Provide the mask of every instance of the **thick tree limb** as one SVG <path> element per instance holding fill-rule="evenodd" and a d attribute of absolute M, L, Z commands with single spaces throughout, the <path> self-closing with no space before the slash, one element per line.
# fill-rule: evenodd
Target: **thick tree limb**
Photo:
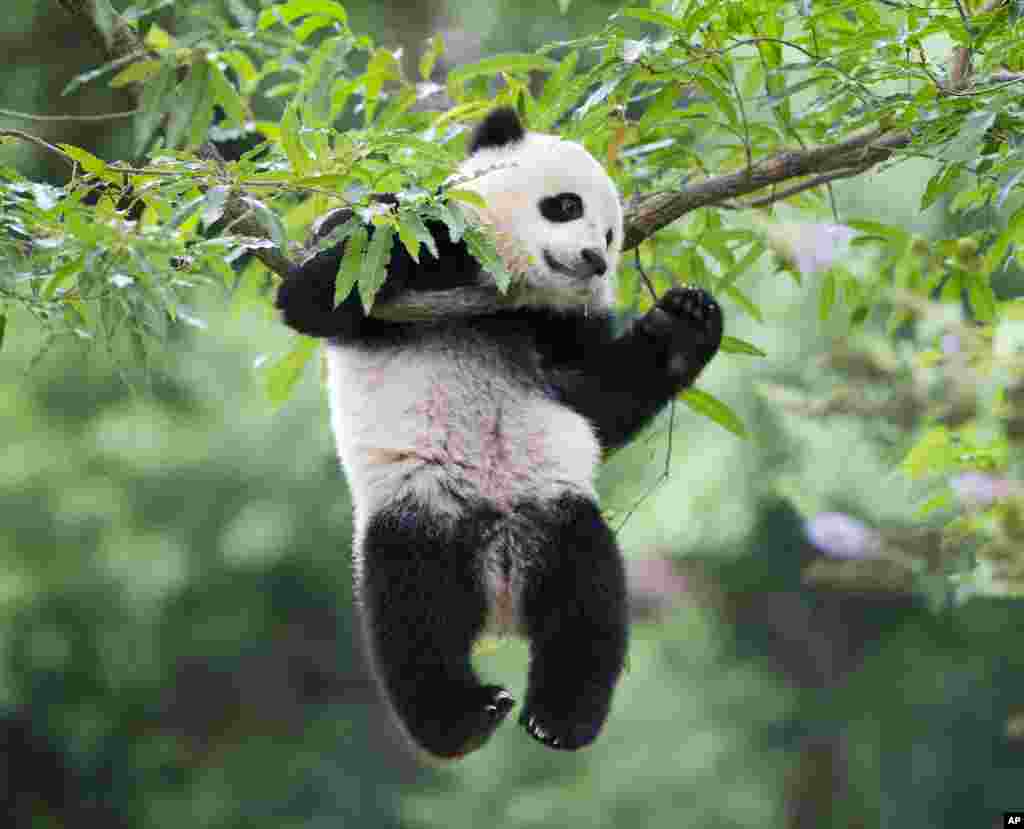
<path fill-rule="evenodd" d="M 680 190 L 648 194 L 629 206 L 625 215 L 624 250 L 632 249 L 661 229 L 697 208 L 726 204 L 733 199 L 788 182 L 794 183 L 785 192 L 789 195 L 824 183 L 843 174 L 866 171 L 910 143 L 911 137 L 907 130 L 876 130 L 863 131 L 835 144 L 800 150 L 783 151 L 741 170 L 710 177 L 690 184 Z M 375 305 L 371 314 L 377 318 L 409 321 L 436 318 L 440 316 L 485 314 L 509 306 L 515 299 L 484 288 L 461 288 L 447 291 L 408 292 L 384 304 Z M 126 57 L 134 53 L 145 54 L 146 48 L 132 28 L 116 15 L 106 34 L 98 22 L 97 5 L 107 0 L 58 0 L 59 4 L 88 29 L 110 60 Z M 228 203 L 223 217 L 236 233 L 266 239 L 267 231 L 255 220 L 245 202 L 245 193 L 235 193 Z M 273 248 L 259 248 L 251 252 L 269 269 L 286 279 L 295 267 L 287 252 Z M 218 160 L 216 149 L 209 145 L 201 148 L 201 155 Z M 752 204 L 768 203 L 781 197 L 770 194 Z M 792 181 L 808 176 L 815 177 L 802 183 Z"/>

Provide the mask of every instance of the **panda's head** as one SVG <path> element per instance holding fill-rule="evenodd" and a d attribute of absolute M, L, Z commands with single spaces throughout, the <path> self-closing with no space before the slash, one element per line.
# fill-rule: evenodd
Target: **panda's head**
<path fill-rule="evenodd" d="M 469 144 L 469 156 L 458 170 L 459 187 L 475 191 L 488 202 L 480 217 L 498 231 L 499 249 L 511 271 L 525 275 L 518 297 L 522 305 L 565 309 L 577 307 L 609 308 L 614 300 L 614 278 L 620 254 L 623 233 L 621 204 L 615 186 L 599 162 L 582 145 L 551 135 L 525 131 L 513 109 L 503 108 L 493 110 L 477 128 Z"/>

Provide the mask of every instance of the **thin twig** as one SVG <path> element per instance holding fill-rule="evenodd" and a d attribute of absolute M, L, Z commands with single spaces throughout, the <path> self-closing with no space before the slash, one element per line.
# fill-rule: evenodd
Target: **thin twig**
<path fill-rule="evenodd" d="M 76 162 L 73 158 L 58 147 L 37 136 L 19 130 L 11 129 L 0 129 L 0 137 L 7 136 L 16 138 L 33 144 L 49 152 L 57 155 L 70 164 L 74 168 Z"/>
<path fill-rule="evenodd" d="M 972 27 L 967 14 L 960 0 L 955 0 L 955 4 L 967 32 L 973 37 L 974 33 L 973 27 Z"/>
<path fill-rule="evenodd" d="M 658 298 L 654 286 L 646 273 L 641 263 L 639 247 L 638 245 L 634 250 L 635 258 L 635 266 L 644 282 L 651 295 L 652 300 L 656 302 Z"/>
<path fill-rule="evenodd" d="M 42 122 L 99 122 L 132 117 L 142 111 L 140 108 L 106 114 L 84 115 L 45 115 L 22 112 L 8 109 L 0 108 L 0 115 L 6 116 L 23 120 Z"/>

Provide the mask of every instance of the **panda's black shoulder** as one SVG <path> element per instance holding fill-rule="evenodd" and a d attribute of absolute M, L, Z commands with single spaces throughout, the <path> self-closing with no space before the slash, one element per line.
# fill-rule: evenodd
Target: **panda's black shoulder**
<path fill-rule="evenodd" d="M 526 133 L 517 113 L 512 107 L 500 107 L 491 111 L 475 129 L 468 145 L 468 153 L 471 155 L 482 149 L 504 147 L 522 140 Z"/>

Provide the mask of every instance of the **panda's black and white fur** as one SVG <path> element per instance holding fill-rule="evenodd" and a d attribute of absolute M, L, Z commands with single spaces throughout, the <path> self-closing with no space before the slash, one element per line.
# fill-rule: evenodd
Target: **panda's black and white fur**
<path fill-rule="evenodd" d="M 718 349 L 722 330 L 721 309 L 702 289 L 673 288 L 622 336 L 613 337 L 611 303 L 623 233 L 621 205 L 613 183 L 597 161 L 579 144 L 524 130 L 513 110 L 497 109 L 476 129 L 460 174 L 488 203 L 481 217 L 518 245 L 513 264 L 525 272 L 515 307 L 491 315 L 420 323 L 385 322 L 365 316 L 356 292 L 334 308 L 334 283 L 342 253 L 340 245 L 312 256 L 282 284 L 276 300 L 286 323 L 301 333 L 328 338 L 327 368 L 333 431 L 354 504 L 356 580 L 374 672 L 404 729 L 419 748 L 439 758 L 457 757 L 483 745 L 514 704 L 505 689 L 480 683 L 470 664 L 471 645 L 486 630 L 526 636 L 531 648 L 526 697 L 519 720 L 531 736 L 553 748 L 576 749 L 593 742 L 605 721 L 627 649 L 627 599 L 623 567 L 615 538 L 598 509 L 594 480 L 602 451 L 625 444 L 675 393 L 692 383 Z M 417 264 L 396 238 L 380 303 L 404 290 L 438 290 L 492 281 L 461 241 L 453 244 L 443 223 L 427 223 L 439 250 L 436 259 L 423 247 Z M 317 230 L 321 238 L 352 215 L 340 210 Z"/>

